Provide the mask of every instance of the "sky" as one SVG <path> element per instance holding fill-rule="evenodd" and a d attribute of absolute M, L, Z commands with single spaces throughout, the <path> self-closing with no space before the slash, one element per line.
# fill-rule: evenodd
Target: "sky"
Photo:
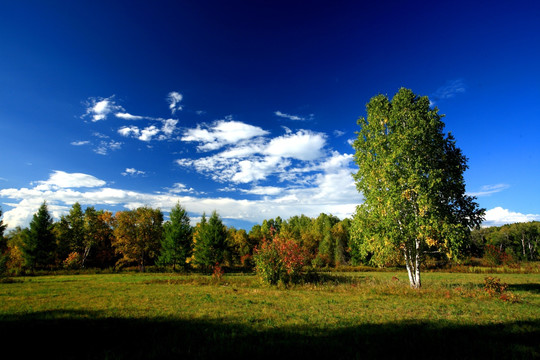
<path fill-rule="evenodd" d="M 0 204 L 7 227 L 26 226 L 44 200 L 55 219 L 68 212 L 74 202 L 114 212 L 146 205 L 167 211 L 179 202 L 188 211 L 193 222 L 216 210 L 227 225 L 248 229 L 268 218 L 304 215 L 315 217 L 322 212 L 343 218 L 351 216 L 362 199 L 350 174 L 358 170 L 351 145 L 359 129 L 356 119 L 366 115 L 365 105 L 377 94 L 394 95 L 402 86 L 430 99 L 444 116 L 445 131 L 452 133 L 469 162 L 465 173 L 466 189 L 486 211 L 485 226 L 540 220 L 540 7 L 539 1 L 255 1 L 0 1 Z"/>

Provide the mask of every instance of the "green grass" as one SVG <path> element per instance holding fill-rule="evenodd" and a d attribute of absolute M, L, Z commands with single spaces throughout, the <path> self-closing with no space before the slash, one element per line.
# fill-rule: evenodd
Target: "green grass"
<path fill-rule="evenodd" d="M 423 289 L 416 291 L 409 289 L 406 274 L 401 272 L 356 272 L 324 274 L 315 282 L 284 288 L 262 286 L 253 275 L 231 274 L 218 281 L 204 275 L 152 274 L 127 273 L 120 274 L 66 275 L 15 278 L 13 282 L 0 283 L 0 342 L 15 347 L 24 358 L 34 355 L 49 355 L 54 358 L 197 358 L 226 357 L 327 358 L 540 358 L 540 274 L 497 274 L 501 281 L 509 284 L 509 291 L 519 296 L 520 303 L 511 303 L 489 296 L 483 289 L 484 274 L 448 273 L 423 273 Z"/>

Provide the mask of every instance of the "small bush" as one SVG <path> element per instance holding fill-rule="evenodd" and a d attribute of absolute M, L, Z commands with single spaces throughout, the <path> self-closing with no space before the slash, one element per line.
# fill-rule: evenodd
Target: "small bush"
<path fill-rule="evenodd" d="M 309 256 L 307 250 L 293 240 L 283 238 L 276 236 L 270 241 L 264 240 L 260 246 L 255 249 L 254 256 L 257 274 L 264 283 L 275 285 L 281 282 L 285 284 L 298 282 L 301 278 L 302 273 L 302 269 L 306 264 Z"/>
<path fill-rule="evenodd" d="M 65 269 L 69 269 L 71 270 L 80 268 L 82 262 L 82 258 L 80 254 L 76 252 L 71 252 L 68 256 L 63 262 L 63 266 Z"/>
<path fill-rule="evenodd" d="M 492 297 L 496 296 L 503 301 L 513 303 L 517 303 L 521 301 L 520 297 L 515 294 L 507 292 L 508 284 L 500 282 L 500 278 L 496 278 L 489 276 L 484 279 L 484 290 Z"/>
<path fill-rule="evenodd" d="M 219 281 L 221 280 L 224 274 L 224 270 L 223 269 L 219 263 L 216 263 L 213 268 L 212 278 Z"/>

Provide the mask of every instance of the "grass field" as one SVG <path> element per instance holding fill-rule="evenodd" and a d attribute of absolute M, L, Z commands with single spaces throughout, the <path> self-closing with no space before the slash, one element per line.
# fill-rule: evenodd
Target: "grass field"
<path fill-rule="evenodd" d="M 501 281 L 509 284 L 508 291 L 520 297 L 519 303 L 510 303 L 488 295 L 483 289 L 485 274 L 427 273 L 423 274 L 423 289 L 419 291 L 409 290 L 406 274 L 397 272 L 327 274 L 317 282 L 285 288 L 261 286 L 255 276 L 240 274 L 225 275 L 220 282 L 200 274 L 187 275 L 138 273 L 20 277 L 11 282 L 0 283 L 0 339 L 3 350 L 12 346 L 21 357 L 84 358 L 239 358 L 403 358 L 540 358 L 540 274 L 496 274 Z"/>

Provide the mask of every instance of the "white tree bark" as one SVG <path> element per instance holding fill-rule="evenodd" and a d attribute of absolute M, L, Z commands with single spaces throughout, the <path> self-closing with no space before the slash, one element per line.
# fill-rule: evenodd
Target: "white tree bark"
<path fill-rule="evenodd" d="M 415 289 L 419 289 L 421 287 L 420 264 L 421 260 L 420 247 L 420 240 L 415 239 L 414 248 L 405 247 L 404 252 L 405 262 L 407 270 L 411 288 Z"/>

